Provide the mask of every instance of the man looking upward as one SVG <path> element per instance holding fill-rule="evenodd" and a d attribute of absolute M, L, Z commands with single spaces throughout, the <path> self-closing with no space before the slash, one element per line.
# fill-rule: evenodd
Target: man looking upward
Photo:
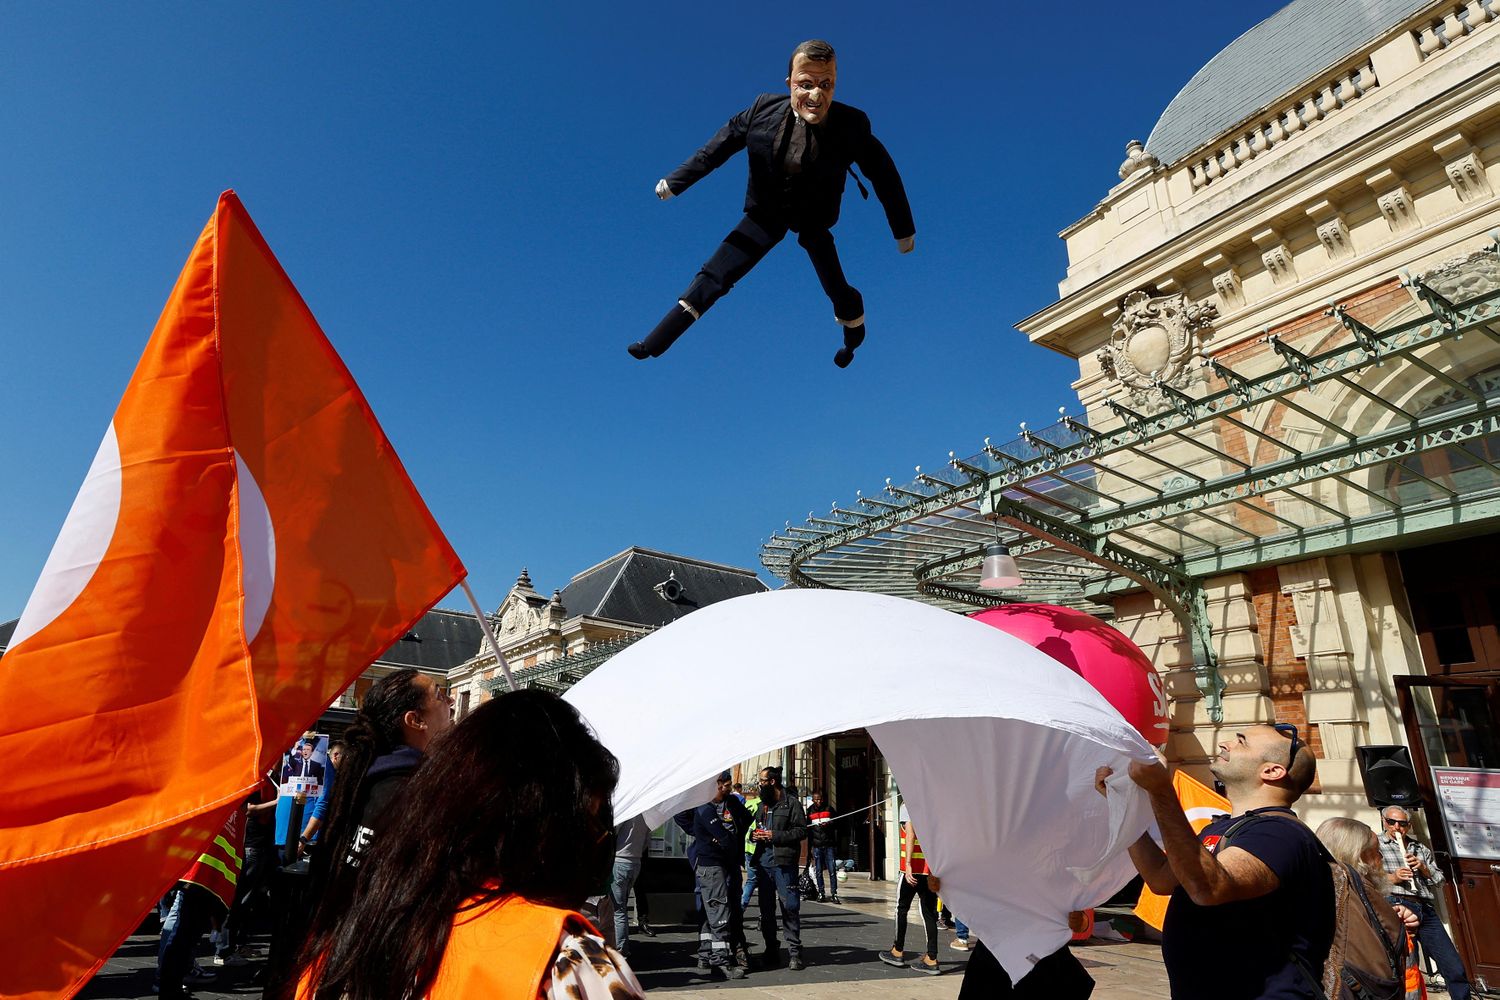
<path fill-rule="evenodd" d="M 1314 834 L 1290 809 L 1315 780 L 1315 758 L 1291 724 L 1249 726 L 1221 743 L 1209 769 L 1224 786 L 1234 815 L 1217 819 L 1195 836 L 1173 789 L 1168 771 L 1159 763 L 1132 762 L 1128 776 L 1147 793 L 1162 836 L 1162 848 L 1145 834 L 1129 850 L 1133 862 L 1151 890 L 1170 897 L 1163 928 L 1163 955 L 1174 1000 L 1255 1000 L 1259 998 L 1320 998 L 1321 978 L 1334 933 L 1334 892 L 1327 855 Z M 1110 769 L 1100 767 L 1095 785 L 1103 794 Z"/>

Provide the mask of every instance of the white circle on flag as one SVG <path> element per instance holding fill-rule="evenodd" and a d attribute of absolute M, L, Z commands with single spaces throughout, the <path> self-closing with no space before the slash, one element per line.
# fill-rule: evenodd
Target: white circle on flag
<path fill-rule="evenodd" d="M 241 557 L 241 582 L 244 599 L 243 610 L 243 628 L 247 645 L 254 640 L 262 625 L 270 604 L 275 581 L 275 539 L 273 527 L 265 498 L 242 456 L 235 451 L 238 489 L 238 540 Z"/>
<path fill-rule="evenodd" d="M 25 607 L 9 644 L 12 650 L 46 627 L 67 609 L 84 590 L 102 561 L 114 536 L 121 506 L 122 470 L 117 437 L 112 422 L 107 428 L 95 456 Z"/>

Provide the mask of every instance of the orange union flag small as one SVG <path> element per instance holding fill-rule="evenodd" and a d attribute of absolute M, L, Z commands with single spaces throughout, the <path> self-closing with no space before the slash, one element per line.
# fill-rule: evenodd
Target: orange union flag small
<path fill-rule="evenodd" d="M 217 832 L 277 755 L 364 669 L 466 575 L 354 382 L 234 193 L 227 192 L 195 245 L 107 429 L 0 666 L 0 876 L 1 996 L 36 998 L 75 994 Z"/>
<path fill-rule="evenodd" d="M 1173 785 L 1188 821 L 1195 833 L 1200 833 L 1216 815 L 1229 814 L 1231 806 L 1228 800 L 1179 769 L 1173 773 Z M 1134 912 L 1137 916 L 1158 930 L 1162 928 L 1169 898 L 1152 892 L 1147 886 L 1143 888 Z"/>

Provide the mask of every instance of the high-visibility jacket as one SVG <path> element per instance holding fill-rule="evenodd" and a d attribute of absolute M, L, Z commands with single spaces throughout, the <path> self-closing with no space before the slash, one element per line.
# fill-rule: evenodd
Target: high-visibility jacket
<path fill-rule="evenodd" d="M 466 911 L 462 909 L 456 917 L 439 971 L 428 996 L 432 1000 L 457 1000 L 474 996 L 501 1000 L 536 1000 L 556 955 L 563 927 L 571 918 L 593 934 L 600 934 L 581 914 L 512 896 Z"/>
<path fill-rule="evenodd" d="M 243 851 L 246 809 L 242 803 L 230 816 L 223 827 L 206 849 L 180 878 L 180 881 L 196 884 L 208 890 L 228 908 L 232 905 L 243 864 Z"/>
<path fill-rule="evenodd" d="M 1427 993 L 1420 966 L 1420 958 L 1417 952 L 1416 944 L 1409 930 L 1406 935 L 1407 943 L 1407 964 L 1404 977 L 1404 990 L 1405 1000 L 1425 1000 Z"/>
<path fill-rule="evenodd" d="M 464 1000 L 471 997 L 483 997 L 487 1000 L 537 1000 L 555 959 L 564 926 L 571 921 L 586 933 L 600 934 L 583 915 L 510 895 L 469 908 L 476 898 L 467 901 L 455 917 L 438 972 L 423 1000 Z M 309 986 L 310 970 L 304 972 L 297 987 L 296 1000 L 311 1000 L 313 995 Z"/>
<path fill-rule="evenodd" d="M 928 875 L 930 871 L 920 844 L 912 831 L 909 823 L 903 823 L 900 828 L 901 859 L 899 868 L 903 872 L 908 872 L 906 846 L 908 837 L 911 837 L 910 864 L 909 874 L 915 875 Z"/>
<path fill-rule="evenodd" d="M 754 824 L 752 823 L 746 834 L 745 841 L 745 854 L 751 854 L 755 853 L 757 844 L 750 838 L 754 831 Z M 745 799 L 745 805 L 753 817 L 758 810 L 760 803 L 760 799 L 758 796 Z"/>

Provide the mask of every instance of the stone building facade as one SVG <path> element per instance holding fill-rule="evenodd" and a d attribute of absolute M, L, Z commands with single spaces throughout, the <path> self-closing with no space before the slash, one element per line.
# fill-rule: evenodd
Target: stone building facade
<path fill-rule="evenodd" d="M 1426 310 L 1398 275 L 1430 273 L 1487 247 L 1500 217 L 1490 173 L 1500 157 L 1500 34 L 1488 5 L 1405 2 L 1362 5 L 1294 3 L 1245 34 L 1211 60 L 1166 109 L 1145 144 L 1130 143 L 1119 182 L 1089 215 L 1063 230 L 1070 260 L 1057 302 L 1018 324 L 1031 340 L 1079 359 L 1076 389 L 1090 426 L 1105 432 L 1122 421 L 1111 400 L 1149 411 L 1158 383 L 1199 398 L 1227 385 L 1211 362 L 1249 378 L 1283 365 L 1278 341 L 1308 358 L 1348 335 L 1330 303 L 1375 330 Z M 1376 545 L 1376 551 L 1333 551 L 1312 559 L 1259 564 L 1204 579 L 1218 669 L 1225 686 L 1221 721 L 1204 712 L 1188 637 L 1177 618 L 1145 592 L 1114 596 L 1115 623 L 1151 654 L 1166 676 L 1175 707 L 1169 758 L 1201 772 L 1227 729 L 1273 718 L 1302 725 L 1319 755 L 1321 794 L 1309 799 L 1309 822 L 1366 809 L 1355 746 L 1405 742 L 1392 678 L 1426 670 L 1395 547 Z M 1306 452 L 1323 447 L 1342 429 L 1364 434 L 1429 408 L 1457 383 L 1479 386 L 1500 361 L 1494 338 L 1477 335 L 1436 345 L 1420 355 L 1424 368 L 1374 366 L 1298 399 L 1305 413 L 1276 402 L 1252 410 L 1245 429 L 1221 424 L 1192 430 L 1209 448 L 1175 440 L 1121 467 L 1122 472 L 1149 478 L 1156 457 L 1210 482 L 1234 470 L 1236 461 L 1260 468 L 1282 456 L 1278 440 Z M 1259 534 L 1275 534 L 1289 508 L 1317 501 L 1353 517 L 1372 513 L 1377 500 L 1331 483 L 1258 499 L 1224 516 Z M 1185 337 L 1180 356 L 1121 324 L 1132 294 L 1156 301 L 1175 297 L 1208 316 Z M 1319 49 L 1306 38 L 1343 38 L 1348 51 Z M 1222 541 L 1222 529 L 1203 520 L 1193 532 Z M 1359 485 L 1385 495 L 1401 483 L 1368 481 Z M 1500 287 L 1475 276 L 1470 292 Z"/>
<path fill-rule="evenodd" d="M 1168 105 L 1145 141 L 1129 141 L 1114 184 L 1091 212 L 1062 231 L 1069 259 L 1056 301 L 1016 325 L 1032 342 L 1077 360 L 1081 413 L 949 462 L 771 535 L 761 561 L 794 585 L 880 591 L 960 610 L 1008 600 L 1071 604 L 1109 617 L 1154 659 L 1170 698 L 1169 762 L 1204 778 L 1216 746 L 1248 723 L 1293 721 L 1320 758 L 1319 783 L 1298 809 L 1311 825 L 1341 815 L 1375 821 L 1360 767 L 1375 752 L 1409 752 L 1420 793 L 1419 835 L 1438 846 L 1472 972 L 1500 981 L 1500 847 L 1459 850 L 1436 793 L 1437 768 L 1500 772 L 1500 495 L 1500 14 L 1494 0 L 1293 0 L 1208 60 Z M 986 544 L 1009 545 L 1025 581 L 1003 593 L 984 588 L 978 571 Z"/>
<path fill-rule="evenodd" d="M 567 673 L 568 662 L 577 662 L 584 671 L 602 662 L 595 653 L 622 646 L 707 604 L 767 589 L 754 571 L 633 546 L 573 576 L 566 586 L 545 597 L 538 593 L 525 569 L 491 617 L 499 646 L 518 682 L 542 681 L 562 690 L 579 677 Z M 486 646 L 450 671 L 448 682 L 460 717 L 504 687 L 498 660 Z"/>

